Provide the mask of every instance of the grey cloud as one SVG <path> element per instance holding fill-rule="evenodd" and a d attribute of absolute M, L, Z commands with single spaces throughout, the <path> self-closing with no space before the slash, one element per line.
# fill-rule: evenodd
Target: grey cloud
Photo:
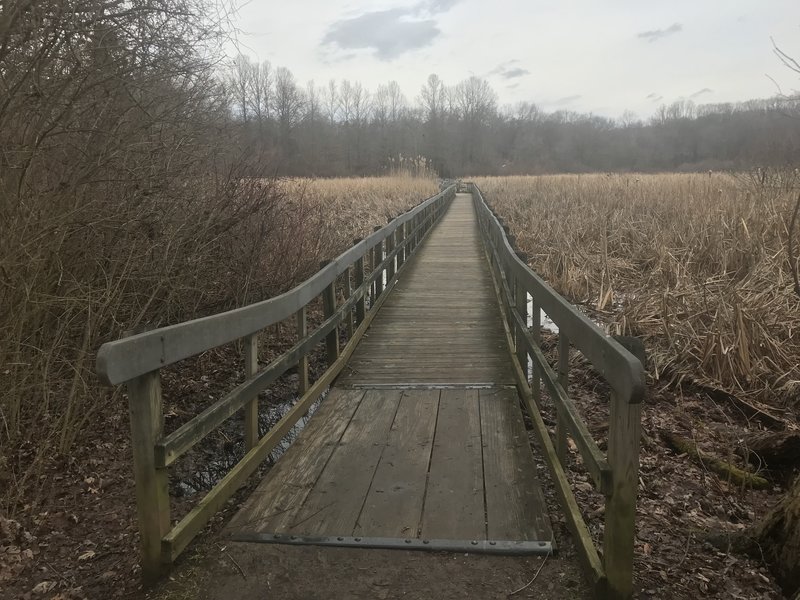
<path fill-rule="evenodd" d="M 660 29 L 645 31 L 637 34 L 637 37 L 647 40 L 649 42 L 653 42 L 668 36 L 682 31 L 682 25 L 679 23 L 675 23 L 665 29 Z"/>
<path fill-rule="evenodd" d="M 430 45 L 442 33 L 432 19 L 408 20 L 414 10 L 406 9 L 391 9 L 382 11 L 368 12 L 356 17 L 339 21 L 332 25 L 323 39 L 323 45 L 335 44 L 342 49 L 373 49 L 377 57 L 383 60 L 391 60 L 406 52 Z"/>
<path fill-rule="evenodd" d="M 522 77 L 530 74 L 530 71 L 521 67 L 512 67 L 512 65 L 519 63 L 519 59 L 513 59 L 502 63 L 487 73 L 487 76 L 492 76 L 496 75 L 506 79 L 510 79 Z"/>
<path fill-rule="evenodd" d="M 502 76 L 506 79 L 511 79 L 520 77 L 531 74 L 527 69 L 516 67 L 518 68 L 509 69 L 502 73 Z"/>
<path fill-rule="evenodd" d="M 704 94 L 713 93 L 712 89 L 706 87 L 690 95 L 691 98 L 695 98 Z"/>
<path fill-rule="evenodd" d="M 646 96 L 646 99 L 654 99 L 658 97 L 658 94 L 654 93 L 650 93 L 650 94 Z"/>
<path fill-rule="evenodd" d="M 564 105 L 569 104 L 573 102 L 582 98 L 582 95 L 573 95 L 571 96 L 563 97 L 556 100 L 553 104 L 560 105 Z"/>

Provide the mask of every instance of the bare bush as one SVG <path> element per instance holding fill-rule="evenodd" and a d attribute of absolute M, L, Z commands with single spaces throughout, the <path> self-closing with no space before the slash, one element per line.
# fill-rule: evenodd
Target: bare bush
<path fill-rule="evenodd" d="M 271 180 L 254 185 L 246 178 L 260 171 L 246 151 L 238 150 L 238 132 L 231 126 L 227 99 L 213 77 L 218 46 L 223 39 L 223 18 L 210 0 L 178 0 L 119 3 L 102 0 L 42 1 L 13 0 L 0 7 L 0 191 L 0 356 L 2 363 L 0 458 L 11 480 L 8 490 L 22 490 L 39 456 L 68 451 L 83 428 L 111 396 L 97 387 L 93 373 L 94 352 L 100 342 L 130 330 L 172 322 L 239 304 L 268 290 L 276 281 L 259 279 L 260 257 L 282 209 L 279 192 Z"/>

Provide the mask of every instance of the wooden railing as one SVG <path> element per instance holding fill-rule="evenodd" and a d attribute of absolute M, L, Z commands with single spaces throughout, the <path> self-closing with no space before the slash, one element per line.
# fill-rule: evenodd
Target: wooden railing
<path fill-rule="evenodd" d="M 308 410 L 338 375 L 393 286 L 404 265 L 434 224 L 438 221 L 455 195 L 455 186 L 451 186 L 395 219 L 329 262 L 308 280 L 280 296 L 234 310 L 154 330 L 104 344 L 97 356 L 97 373 L 108 385 L 125 384 L 128 392 L 143 576 L 148 583 L 158 577 Z M 164 431 L 160 369 L 211 349 L 240 339 L 244 343 L 246 380 L 187 423 L 168 433 Z M 173 528 L 171 524 L 168 489 L 168 466 L 241 409 L 244 413 L 245 456 Z M 294 366 L 298 367 L 299 400 L 262 438 L 258 429 L 258 394 Z M 258 332 L 287 319 L 295 321 L 298 339 L 294 346 L 261 369 L 258 357 Z M 326 348 L 328 368 L 313 384 L 309 382 L 308 354 L 323 341 Z M 308 332 L 307 305 L 321 295 L 325 319 L 312 331 Z M 339 327 L 351 334 L 345 348 L 339 349 Z M 346 300 L 337 307 L 337 284 Z"/>
<path fill-rule="evenodd" d="M 632 592 L 635 505 L 638 485 L 640 414 L 645 387 L 642 359 L 635 356 L 558 294 L 534 272 L 516 252 L 503 225 L 486 203 L 479 188 L 473 184 L 469 184 L 478 218 L 480 230 L 492 269 L 511 346 L 514 350 L 518 386 L 551 472 L 564 512 L 597 595 L 602 597 L 629 598 Z M 589 432 L 568 392 L 569 370 L 569 351 L 571 347 L 582 353 L 611 387 L 607 453 L 603 454 Z M 595 487 L 606 496 L 602 561 L 587 529 L 564 471 L 567 464 L 567 436 L 572 437 Z M 551 367 L 540 348 L 541 310 L 545 312 L 559 328 L 557 370 Z M 555 440 L 551 439 L 541 415 L 541 381 L 545 386 L 556 410 L 557 422 Z M 528 377 L 528 357 L 532 362 L 532 379 Z M 532 315 L 528 314 L 529 294 L 532 299 Z"/>

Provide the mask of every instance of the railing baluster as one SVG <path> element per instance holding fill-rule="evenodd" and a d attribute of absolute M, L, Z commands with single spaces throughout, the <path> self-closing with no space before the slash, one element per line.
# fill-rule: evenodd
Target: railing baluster
<path fill-rule="evenodd" d="M 518 327 L 516 328 L 516 353 L 517 359 L 527 380 L 529 378 L 528 369 L 528 352 L 524 340 L 524 332 Z M 523 323 L 527 323 L 527 291 L 519 277 L 515 284 L 515 297 L 516 311 L 520 316 Z M 513 326 L 513 322 L 509 324 Z"/>
<path fill-rule="evenodd" d="M 351 273 L 352 267 L 347 267 L 342 275 L 343 281 L 343 292 L 345 301 L 349 299 L 352 295 L 351 278 Z M 347 331 L 348 339 L 352 338 L 354 329 L 353 322 L 353 311 L 351 308 L 345 317 L 346 322 L 345 327 Z"/>
<path fill-rule="evenodd" d="M 396 246 L 398 247 L 397 262 L 398 271 L 403 264 L 405 260 L 405 256 L 407 249 L 403 244 L 405 240 L 406 234 L 406 223 L 401 223 L 396 231 Z"/>
<path fill-rule="evenodd" d="M 336 307 L 336 302 L 335 287 L 336 281 L 335 279 L 322 291 L 323 311 L 325 319 L 329 318 L 335 313 Z M 326 345 L 327 361 L 329 366 L 333 364 L 338 358 L 339 354 L 339 346 L 338 327 L 334 327 L 332 331 L 326 336 Z M 321 263 L 320 267 L 322 268 L 332 262 L 328 260 Z"/>
<path fill-rule="evenodd" d="M 249 451 L 257 444 L 259 437 L 258 408 L 258 396 L 257 394 L 245 405 L 244 412 L 245 444 L 245 450 Z M 245 377 L 249 379 L 258 372 L 258 334 L 254 333 L 244 338 L 245 364 Z"/>
<path fill-rule="evenodd" d="M 364 255 L 362 255 L 354 262 L 354 274 L 356 290 L 358 290 L 362 287 L 365 278 L 364 273 Z M 365 304 L 365 298 L 368 292 L 364 290 L 360 297 L 356 302 L 355 309 L 356 326 L 359 326 L 365 318 L 366 311 Z M 359 243 L 362 241 L 359 237 L 354 240 L 354 245 Z"/>
<path fill-rule="evenodd" d="M 142 375 L 127 382 L 138 519 L 139 525 L 142 575 L 146 585 L 154 582 L 161 576 L 163 569 L 161 546 L 162 537 L 169 531 L 170 521 L 170 509 L 168 491 L 168 469 L 156 467 L 154 446 L 163 434 L 164 421 L 161 390 L 160 373 L 156 370 Z"/>
<path fill-rule="evenodd" d="M 607 459 L 612 471 L 612 492 L 606 501 L 603 562 L 613 597 L 628 598 L 632 596 L 633 565 L 635 534 L 635 512 L 639 478 L 638 474 L 641 428 L 641 403 L 622 403 L 612 391 L 610 399 L 610 410 Z"/>
<path fill-rule="evenodd" d="M 541 308 L 537 302 L 536 298 L 532 298 L 531 323 L 531 330 L 532 336 L 538 346 L 541 347 Z M 532 396 L 537 406 L 541 411 L 541 377 L 540 370 L 534 362 L 531 385 Z"/>
<path fill-rule="evenodd" d="M 383 245 L 383 241 L 379 241 L 373 248 L 373 271 L 375 271 L 382 262 L 384 258 Z M 380 268 L 376 274 L 375 285 L 375 290 L 373 299 L 373 303 L 377 301 L 378 297 L 383 293 L 383 275 L 384 269 Z M 382 228 L 379 226 L 375 226 L 374 231 L 378 231 Z"/>
<path fill-rule="evenodd" d="M 396 230 L 386 237 L 385 252 L 387 257 L 391 255 L 395 247 L 395 240 Z M 395 262 L 396 258 L 392 258 L 387 267 L 387 285 L 391 282 L 394 277 L 396 271 L 395 268 Z M 389 219 L 388 223 L 390 224 L 393 219 Z"/>
<path fill-rule="evenodd" d="M 566 334 L 560 330 L 558 344 L 558 381 L 560 385 L 568 395 L 569 371 L 569 340 Z M 558 457 L 562 464 L 566 467 L 567 461 L 567 436 L 566 423 L 561 410 L 557 410 L 556 444 L 555 445 Z"/>
<path fill-rule="evenodd" d="M 298 393 L 301 396 L 307 392 L 309 388 L 309 359 L 307 354 L 303 354 L 299 359 L 297 368 L 298 376 Z M 298 341 L 302 340 L 308 334 L 307 323 L 307 307 L 303 306 L 296 314 L 296 328 Z"/>

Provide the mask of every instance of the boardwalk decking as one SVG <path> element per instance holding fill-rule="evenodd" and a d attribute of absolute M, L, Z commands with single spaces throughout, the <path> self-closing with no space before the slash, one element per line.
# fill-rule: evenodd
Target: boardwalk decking
<path fill-rule="evenodd" d="M 273 541 L 293 536 L 316 542 L 366 539 L 387 546 L 437 541 L 440 547 L 508 550 L 525 541 L 528 552 L 546 544 L 549 552 L 552 533 L 518 402 L 505 337 L 469 194 L 459 194 L 446 214 L 405 269 L 336 384 L 302 434 L 266 477 L 229 526 L 234 539 Z"/>

